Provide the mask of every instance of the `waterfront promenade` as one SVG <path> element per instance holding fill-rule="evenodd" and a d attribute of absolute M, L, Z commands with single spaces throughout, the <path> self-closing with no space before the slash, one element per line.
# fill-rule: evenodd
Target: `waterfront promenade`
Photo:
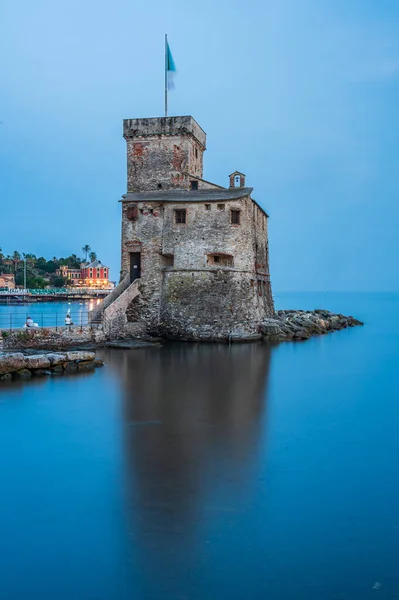
<path fill-rule="evenodd" d="M 108 289 L 74 288 L 54 288 L 50 289 L 10 289 L 0 290 L 0 303 L 38 302 L 43 301 L 47 302 L 52 301 L 79 300 L 89 300 L 95 298 L 103 298 L 109 294 L 112 290 Z"/>

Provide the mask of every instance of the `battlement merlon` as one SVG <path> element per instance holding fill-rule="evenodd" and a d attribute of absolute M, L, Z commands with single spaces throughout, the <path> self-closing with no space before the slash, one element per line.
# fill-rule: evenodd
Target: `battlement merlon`
<path fill-rule="evenodd" d="M 165 117 L 147 118 L 125 119 L 123 122 L 123 135 L 125 139 L 140 138 L 162 136 L 193 136 L 201 147 L 203 152 L 206 148 L 206 134 L 192 116 L 177 116 L 175 117 Z"/>

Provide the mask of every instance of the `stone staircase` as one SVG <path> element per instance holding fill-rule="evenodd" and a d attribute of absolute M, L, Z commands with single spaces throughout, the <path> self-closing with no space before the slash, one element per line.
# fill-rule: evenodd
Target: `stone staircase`
<path fill-rule="evenodd" d="M 130 277 L 126 276 L 112 291 L 112 292 L 105 297 L 93 310 L 89 312 L 89 322 L 97 322 L 101 320 L 103 316 L 104 312 L 130 285 Z"/>
<path fill-rule="evenodd" d="M 136 337 L 143 333 L 143 328 L 140 324 L 128 322 L 126 312 L 129 305 L 134 298 L 140 294 L 139 287 L 140 279 L 136 279 L 133 283 L 130 283 L 130 278 L 126 277 L 90 314 L 90 322 L 101 320 L 103 326 L 104 332 L 108 338 L 113 338 Z"/>

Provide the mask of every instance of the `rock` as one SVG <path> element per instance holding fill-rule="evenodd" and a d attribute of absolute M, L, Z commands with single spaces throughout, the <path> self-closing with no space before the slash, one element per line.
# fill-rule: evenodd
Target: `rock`
<path fill-rule="evenodd" d="M 43 354 L 41 355 L 26 356 L 25 359 L 25 367 L 29 369 L 46 369 L 50 367 L 50 361 L 46 355 Z"/>
<path fill-rule="evenodd" d="M 275 313 L 275 318 L 267 319 L 261 323 L 260 327 L 263 335 L 267 339 L 273 339 L 277 341 L 290 339 L 299 340 L 309 339 L 311 336 L 323 334 L 333 331 L 364 324 L 353 317 L 345 317 L 341 314 L 336 314 L 324 309 L 316 309 L 315 311 L 293 310 L 280 310 Z"/>
<path fill-rule="evenodd" d="M 98 367 L 103 367 L 104 365 L 104 363 L 102 359 L 96 358 L 93 362 L 95 367 L 97 368 Z"/>
<path fill-rule="evenodd" d="M 31 378 L 32 374 L 31 371 L 25 368 L 22 369 L 17 371 L 13 373 L 13 377 L 17 379 L 22 379 Z"/>
<path fill-rule="evenodd" d="M 79 368 L 78 367 L 77 363 L 73 361 L 70 361 L 66 363 L 64 367 L 65 371 L 75 371 Z"/>
<path fill-rule="evenodd" d="M 284 330 L 282 329 L 282 325 L 280 321 L 276 319 L 268 319 L 264 321 L 261 324 L 260 328 L 263 335 L 268 337 L 269 336 L 273 336 L 280 335 L 284 333 Z"/>
<path fill-rule="evenodd" d="M 349 316 L 348 319 L 348 323 L 349 327 L 359 326 L 363 326 L 364 324 L 364 323 L 358 320 L 351 316 Z"/>
<path fill-rule="evenodd" d="M 0 375 L 1 375 L 23 369 L 25 365 L 25 356 L 21 353 L 14 353 L 10 354 L 0 355 Z"/>
<path fill-rule="evenodd" d="M 311 333 L 303 329 L 295 333 L 294 339 L 301 340 L 305 340 L 310 338 L 311 337 Z"/>
<path fill-rule="evenodd" d="M 60 365 L 56 365 L 50 370 L 54 373 L 63 373 L 64 369 L 62 364 L 58 364 Z"/>
<path fill-rule="evenodd" d="M 61 364 L 66 361 L 66 354 L 60 353 L 49 353 L 45 355 L 50 362 L 50 365 L 53 366 Z"/>
<path fill-rule="evenodd" d="M 91 360 L 87 361 L 82 361 L 77 363 L 77 365 L 76 365 L 79 371 L 84 371 L 93 370 L 95 367 L 95 361 Z"/>
<path fill-rule="evenodd" d="M 36 377 L 45 376 L 48 374 L 50 374 L 50 371 L 43 369 L 36 369 L 32 371 L 32 376 Z"/>
<path fill-rule="evenodd" d="M 83 361 L 93 361 L 95 358 L 95 352 L 83 351 L 70 351 L 66 353 L 66 359 L 69 361 L 76 361 L 74 360 Z"/>
<path fill-rule="evenodd" d="M 12 375 L 11 373 L 7 373 L 5 374 L 0 376 L 0 381 L 5 381 L 10 380 L 12 379 Z"/>

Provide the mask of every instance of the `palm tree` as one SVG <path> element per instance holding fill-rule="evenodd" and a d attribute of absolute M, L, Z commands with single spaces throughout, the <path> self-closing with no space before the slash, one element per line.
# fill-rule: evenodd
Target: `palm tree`
<path fill-rule="evenodd" d="M 87 256 L 91 249 L 91 247 L 87 244 L 82 247 L 82 251 L 84 252 L 85 256 L 85 262 L 87 262 Z"/>
<path fill-rule="evenodd" d="M 16 272 L 18 264 L 21 260 L 21 256 L 19 252 L 18 251 L 14 251 L 12 258 L 12 261 L 14 265 L 14 272 L 16 275 Z"/>
<path fill-rule="evenodd" d="M 89 256 L 90 262 L 94 262 L 97 258 L 97 256 L 96 252 L 92 251 L 93 252 L 90 252 Z"/>
<path fill-rule="evenodd" d="M 4 264 L 7 264 L 9 268 L 8 267 L 8 272 L 11 273 L 11 266 L 13 263 L 13 261 L 11 255 L 7 255 L 4 259 Z"/>
<path fill-rule="evenodd" d="M 34 266 L 37 260 L 37 257 L 33 254 L 29 253 L 25 254 L 24 252 L 23 256 L 27 263 L 33 266 Z"/>

